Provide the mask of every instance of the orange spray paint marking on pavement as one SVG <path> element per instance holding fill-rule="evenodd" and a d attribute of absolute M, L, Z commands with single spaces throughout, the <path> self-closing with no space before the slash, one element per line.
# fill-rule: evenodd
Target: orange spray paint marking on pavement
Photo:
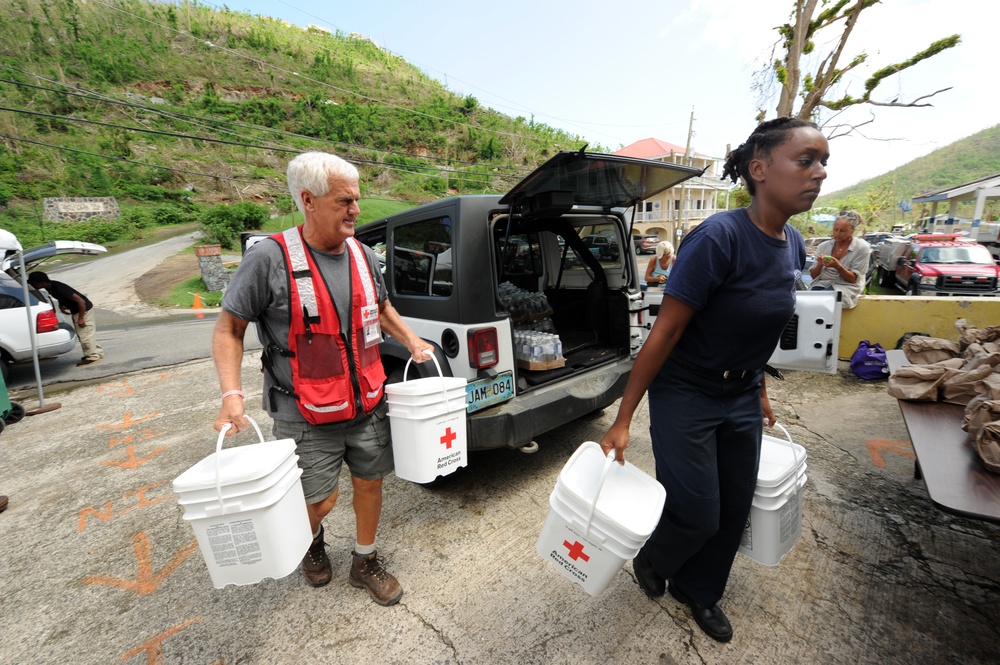
<path fill-rule="evenodd" d="M 151 499 L 146 496 L 146 491 L 165 485 L 168 481 L 161 482 L 139 488 L 122 495 L 122 499 L 129 499 L 134 496 L 138 498 L 137 505 L 122 509 L 115 513 L 112 501 L 105 501 L 103 512 L 91 506 L 81 509 L 78 524 L 78 533 L 86 529 L 88 518 L 92 517 L 104 521 L 108 521 L 116 517 L 120 517 L 132 511 L 156 504 L 169 498 L 169 495 L 155 497 Z"/>
<path fill-rule="evenodd" d="M 162 428 L 147 428 L 141 432 L 140 440 L 146 440 L 160 436 L 163 432 Z M 109 448 L 112 448 L 119 443 L 134 443 L 133 434 L 128 434 L 121 438 L 113 438 L 109 439 Z"/>
<path fill-rule="evenodd" d="M 132 545 L 138 562 L 136 578 L 132 579 L 110 576 L 96 575 L 85 578 L 83 583 L 115 586 L 134 591 L 141 596 L 149 595 L 155 592 L 160 583 L 175 570 L 193 553 L 198 550 L 198 544 L 196 540 L 181 548 L 159 572 L 154 573 L 153 569 L 151 549 L 148 536 L 143 532 L 139 532 L 133 538 Z"/>
<path fill-rule="evenodd" d="M 162 415 L 161 412 L 156 411 L 150 414 L 134 420 L 132 418 L 131 411 L 126 411 L 124 415 L 122 424 L 104 424 L 95 426 L 99 429 L 113 429 L 111 430 L 127 429 L 152 418 Z"/>
<path fill-rule="evenodd" d="M 114 382 L 103 384 L 97 387 L 97 392 L 103 396 L 110 397 L 126 397 L 152 388 L 148 384 L 170 380 L 167 372 L 163 372 L 158 376 L 154 378 L 140 379 L 139 385 L 133 386 L 128 379 L 123 380 L 120 382 Z"/>
<path fill-rule="evenodd" d="M 915 459 L 911 444 L 901 441 L 882 439 L 875 439 L 868 442 L 867 446 L 873 462 L 878 467 L 884 467 L 886 464 L 883 452 L 887 451 L 902 455 L 911 459 Z"/>
<path fill-rule="evenodd" d="M 188 620 L 156 636 L 152 639 L 136 647 L 125 654 L 120 658 L 119 663 L 123 662 L 141 653 L 146 652 L 148 665 L 163 665 L 162 641 L 182 630 L 188 626 L 201 620 L 200 616 L 193 619 Z"/>
<path fill-rule="evenodd" d="M 134 445 L 129 445 L 126 449 L 127 456 L 125 460 L 118 460 L 102 461 L 100 465 L 115 466 L 125 469 L 133 469 L 137 468 L 160 453 L 168 449 L 170 446 L 161 446 L 157 448 L 151 453 L 142 458 L 137 458 Z"/>

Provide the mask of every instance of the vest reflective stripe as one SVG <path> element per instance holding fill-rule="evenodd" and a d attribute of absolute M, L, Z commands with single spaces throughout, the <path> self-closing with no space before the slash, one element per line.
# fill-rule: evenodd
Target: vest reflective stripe
<path fill-rule="evenodd" d="M 364 289 L 365 297 L 367 306 L 377 305 L 377 301 L 374 292 L 374 285 L 367 261 L 361 248 L 360 243 L 353 238 L 348 238 L 346 242 L 352 254 L 362 276 L 362 285 Z"/>
<path fill-rule="evenodd" d="M 301 236 L 297 226 L 283 231 L 283 235 L 293 277 L 296 283 L 301 304 L 312 317 L 318 313 L 315 290 Z"/>

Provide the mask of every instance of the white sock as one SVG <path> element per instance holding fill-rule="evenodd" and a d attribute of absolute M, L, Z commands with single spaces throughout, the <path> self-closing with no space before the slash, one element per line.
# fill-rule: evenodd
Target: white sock
<path fill-rule="evenodd" d="M 366 556 L 371 554 L 376 551 L 376 547 L 374 542 L 369 545 L 362 545 L 356 542 L 354 551 L 357 555 L 362 556 Z"/>

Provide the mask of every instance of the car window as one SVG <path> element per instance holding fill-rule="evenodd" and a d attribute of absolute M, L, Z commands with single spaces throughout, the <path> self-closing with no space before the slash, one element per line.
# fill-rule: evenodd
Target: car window
<path fill-rule="evenodd" d="M 502 269 L 502 275 L 540 275 L 542 271 L 541 249 L 537 232 L 511 234 L 509 237 L 501 235 L 497 241 Z M 493 231 L 499 235 L 504 231 L 503 227 L 498 227 Z"/>
<path fill-rule="evenodd" d="M 4 294 L 0 294 L 0 309 L 8 309 L 22 307 L 24 303 L 20 299 Z"/>
<path fill-rule="evenodd" d="M 400 226 L 393 230 L 392 249 L 393 287 L 396 293 L 404 295 L 423 295 L 445 297 L 452 295 L 452 225 L 449 217 L 416 222 Z"/>

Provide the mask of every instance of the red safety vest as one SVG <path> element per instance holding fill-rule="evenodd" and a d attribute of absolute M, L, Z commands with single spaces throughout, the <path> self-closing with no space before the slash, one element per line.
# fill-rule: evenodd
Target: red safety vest
<path fill-rule="evenodd" d="M 377 318 L 378 300 L 373 279 L 361 245 L 353 238 L 347 239 L 351 271 L 350 344 L 345 344 L 339 319 L 331 296 L 315 262 L 302 239 L 300 226 L 272 236 L 283 248 L 290 277 L 290 326 L 288 343 L 294 393 L 300 411 L 309 423 L 320 424 L 349 421 L 356 416 L 358 402 L 367 415 L 381 402 L 386 377 L 377 345 L 366 347 L 362 313 L 363 309 L 373 307 Z"/>

